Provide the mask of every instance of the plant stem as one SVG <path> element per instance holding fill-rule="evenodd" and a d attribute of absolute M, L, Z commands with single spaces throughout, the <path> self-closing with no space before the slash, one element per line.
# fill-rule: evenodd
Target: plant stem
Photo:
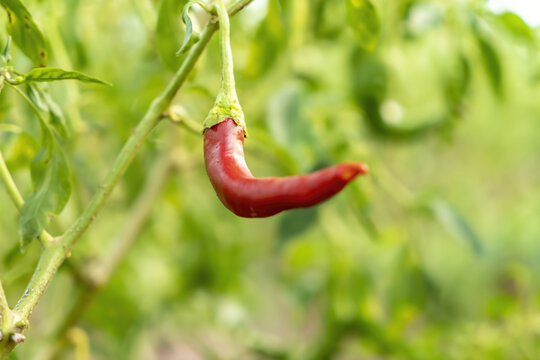
<path fill-rule="evenodd" d="M 17 304 L 14 309 L 22 318 L 28 318 L 51 279 L 75 243 L 85 232 L 105 204 L 116 185 L 122 177 L 148 135 L 161 120 L 161 116 L 193 68 L 197 60 L 210 40 L 215 30 L 216 25 L 210 24 L 204 31 L 199 42 L 194 47 L 169 85 L 160 96 L 155 99 L 145 115 L 123 147 L 104 181 L 97 191 L 84 211 L 62 237 L 59 244 L 43 254 L 23 296 Z"/>
<path fill-rule="evenodd" d="M 2 154 L 0 151 L 0 176 L 3 182 L 10 197 L 18 210 L 20 211 L 24 203 L 24 201 L 16 186 L 16 185 L 8 169 Z"/>
<path fill-rule="evenodd" d="M 42 124 L 47 125 L 47 123 L 40 110 L 24 92 L 19 88 L 15 85 L 11 84 L 8 82 L 4 83 L 7 85 L 18 93 L 28 104 L 32 110 L 39 119 Z"/>
<path fill-rule="evenodd" d="M 52 244 L 44 249 L 37 266 L 25 291 L 13 310 L 19 315 L 22 320 L 27 320 L 58 269 L 68 255 L 75 243 L 85 232 L 105 204 L 116 185 L 122 177 L 138 151 L 144 142 L 147 136 L 162 119 L 162 114 L 170 104 L 177 92 L 184 83 L 218 27 L 216 21 L 211 21 L 205 28 L 198 43 L 194 46 L 165 90 L 153 101 L 145 115 L 137 126 L 117 157 L 113 165 L 101 186 L 95 194 L 87 207 L 75 222 L 66 232 L 59 241 Z M 229 11 L 232 16 L 254 0 L 238 0 Z M 6 344 L 1 344 L 0 354 L 7 354 L 15 347 L 16 343 L 10 342 Z"/>
<path fill-rule="evenodd" d="M 170 151 L 162 155 L 150 171 L 150 175 L 131 209 L 118 238 L 111 245 L 109 250 L 105 252 L 105 256 L 83 275 L 87 282 L 81 283 L 82 289 L 69 312 L 58 329 L 57 334 L 58 343 L 52 353 L 44 358 L 52 360 L 58 358 L 66 343 L 65 335 L 69 329 L 76 325 L 101 288 L 106 284 L 114 273 L 129 250 L 137 239 L 143 226 L 151 213 L 153 207 L 148 204 L 154 204 L 175 164 L 176 151 Z"/>
<path fill-rule="evenodd" d="M 230 38 L 230 25 L 229 16 L 223 0 L 216 0 L 216 8 L 219 20 L 220 27 L 219 32 L 221 63 L 221 84 L 219 96 L 220 96 L 222 101 L 230 103 L 233 101 L 238 101 L 235 86 L 233 59 Z"/>
<path fill-rule="evenodd" d="M 197 135 L 201 135 L 203 132 L 203 128 L 200 123 L 191 118 L 187 113 L 183 107 L 179 106 L 174 106 L 173 104 L 167 112 L 162 115 L 165 118 L 169 120 L 176 125 L 179 125 L 190 132 Z"/>
<path fill-rule="evenodd" d="M 244 129 L 244 135 L 247 135 L 246 126 L 243 111 L 238 98 L 235 87 L 233 60 L 230 38 L 230 28 L 229 15 L 223 0 L 216 0 L 215 4 L 220 24 L 220 31 L 219 35 L 220 41 L 221 67 L 221 83 L 220 90 L 216 99 L 214 106 L 205 120 L 203 127 L 205 129 L 209 128 L 229 118 L 233 119 L 236 123 Z"/>
<path fill-rule="evenodd" d="M 8 355 L 10 351 L 6 349 L 6 344 L 12 343 L 11 338 L 15 325 L 14 322 L 15 321 L 13 312 L 10 310 L 1 281 L 0 282 L 0 358 L 3 359 Z"/>
<path fill-rule="evenodd" d="M 112 275 L 133 244 L 150 214 L 152 206 L 148 204 L 154 204 L 170 173 L 175 161 L 176 152 L 170 150 L 167 155 L 158 160 L 150 172 L 151 174 L 135 203 L 132 208 L 127 220 L 119 236 L 107 253 L 105 257 L 95 269 L 91 276 L 96 287 L 100 287 L 104 285 Z"/>

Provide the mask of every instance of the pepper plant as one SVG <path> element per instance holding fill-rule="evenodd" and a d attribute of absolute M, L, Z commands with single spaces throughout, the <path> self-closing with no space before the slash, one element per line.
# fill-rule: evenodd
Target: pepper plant
<path fill-rule="evenodd" d="M 347 358 L 445 359 L 538 357 L 536 313 L 536 254 L 538 188 L 534 154 L 538 152 L 537 94 L 539 87 L 538 31 L 513 13 L 494 13 L 485 1 L 405 0 L 142 0 L 45 2 L 37 0 L 1 0 L 0 125 L 0 359 L 106 359 L 229 358 L 325 360 Z M 370 175 L 350 181 L 368 169 L 360 161 L 370 165 Z"/>

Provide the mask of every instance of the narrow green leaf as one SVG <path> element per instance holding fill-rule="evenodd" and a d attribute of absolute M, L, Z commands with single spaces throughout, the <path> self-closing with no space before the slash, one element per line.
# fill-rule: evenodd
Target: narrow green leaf
<path fill-rule="evenodd" d="M 20 0 L 0 0 L 0 4 L 6 9 L 8 17 L 8 22 L 7 27 L 8 33 L 12 36 L 14 41 L 29 58 L 33 61 L 36 66 L 46 66 L 48 59 L 48 53 L 44 37 L 38 27 L 33 20 L 31 15 Z"/>
<path fill-rule="evenodd" d="M 37 108 L 44 112 L 48 112 L 48 108 L 45 103 L 41 96 L 41 95 L 36 86 L 32 86 L 32 84 L 27 84 L 26 89 L 26 90 L 28 97 Z"/>
<path fill-rule="evenodd" d="M 482 241 L 476 233 L 473 228 L 463 216 L 448 203 L 440 199 L 436 199 L 431 202 L 430 207 L 435 217 L 446 229 L 457 237 L 466 241 L 477 255 L 482 254 L 483 250 Z"/>
<path fill-rule="evenodd" d="M 11 55 L 11 43 L 12 37 L 10 36 L 9 35 L 5 47 L 2 53 L 2 55 L 4 59 L 5 62 L 8 63 L 12 60 Z"/>
<path fill-rule="evenodd" d="M 460 54 L 455 66 L 455 71 L 449 73 L 444 81 L 444 88 L 446 99 L 450 106 L 453 106 L 461 102 L 464 98 L 470 85 L 471 79 L 471 69 L 469 61 L 464 54 Z"/>
<path fill-rule="evenodd" d="M 62 211 L 70 196 L 71 191 L 70 176 L 69 169 L 65 155 L 58 145 L 50 128 L 42 122 L 41 124 L 42 136 L 42 141 L 41 148 L 32 161 L 31 168 L 31 176 L 34 187 L 34 192 L 25 198 L 25 203 L 21 210 L 21 217 L 19 225 L 19 231 L 21 235 L 23 248 L 28 245 L 31 240 L 39 235 L 45 225 L 58 214 Z"/>
<path fill-rule="evenodd" d="M 198 41 L 200 37 L 198 33 L 193 31 L 193 24 L 191 19 L 189 15 L 189 10 L 191 6 L 199 2 L 196 1 L 189 1 L 184 7 L 182 13 L 182 20 L 186 27 L 186 29 L 184 41 L 180 48 L 176 54 L 177 56 L 185 53 Z"/>
<path fill-rule="evenodd" d="M 51 97 L 49 93 L 45 90 L 39 87 L 38 84 L 28 84 L 28 93 L 29 97 L 40 109 L 49 114 L 49 123 L 58 133 L 58 134 L 64 138 L 66 138 L 68 132 L 64 115 L 61 109 Z"/>
<path fill-rule="evenodd" d="M 183 60 L 183 57 L 176 56 L 179 39 L 185 37 L 185 31 L 183 26 L 182 26 L 178 16 L 186 4 L 188 0 L 163 0 L 160 6 L 156 28 L 156 44 L 159 56 L 164 65 L 171 71 L 176 71 L 179 67 Z"/>
<path fill-rule="evenodd" d="M 83 82 L 90 83 L 94 83 L 111 86 L 111 84 L 109 83 L 76 71 L 68 71 L 58 68 L 44 67 L 36 68 L 30 71 L 24 78 L 20 83 L 37 82 L 48 82 L 64 80 L 77 80 Z"/>
<path fill-rule="evenodd" d="M 506 12 L 497 16 L 498 20 L 502 23 L 510 33 L 516 37 L 530 42 L 534 40 L 535 35 L 533 30 L 523 21 L 523 19 L 514 13 L 510 12 Z"/>
<path fill-rule="evenodd" d="M 380 20 L 376 9 L 370 0 L 346 0 L 347 18 L 348 25 L 351 27 L 355 34 L 359 44 L 364 49 L 370 51 L 374 50 L 377 44 L 380 32 Z"/>
<path fill-rule="evenodd" d="M 503 72 L 502 67 L 501 60 L 496 50 L 489 40 L 483 36 L 477 33 L 477 39 L 478 45 L 480 49 L 481 56 L 483 63 L 491 84 L 494 90 L 498 95 L 502 95 L 503 89 Z"/>

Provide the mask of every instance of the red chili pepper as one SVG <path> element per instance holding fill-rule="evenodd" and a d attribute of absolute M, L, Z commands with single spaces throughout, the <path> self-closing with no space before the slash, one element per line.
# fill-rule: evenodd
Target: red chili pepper
<path fill-rule="evenodd" d="M 306 175 L 279 177 L 255 178 L 251 173 L 244 159 L 244 131 L 231 117 L 206 130 L 204 136 L 204 155 L 207 174 L 219 198 L 226 207 L 238 216 L 251 218 L 260 217 L 268 217 L 288 209 L 309 207 L 317 204 L 329 198 L 337 193 L 359 174 L 366 174 L 368 170 L 366 165 L 359 163 L 344 163 L 326 168 Z"/>
<path fill-rule="evenodd" d="M 234 82 L 232 52 L 230 46 L 229 20 L 226 7 L 223 0 L 217 0 L 215 4 L 220 24 L 220 32 L 222 71 L 222 83 L 216 102 L 205 121 L 204 128 L 204 155 L 207 174 L 218 196 L 224 205 L 238 216 L 251 218 L 258 217 L 268 217 L 288 209 L 308 207 L 318 204 L 339 192 L 348 183 L 358 175 L 367 173 L 368 169 L 366 165 L 358 163 L 345 163 L 333 166 L 305 175 L 282 177 L 254 178 L 245 162 L 243 146 L 246 130 L 243 112 L 236 93 Z"/>

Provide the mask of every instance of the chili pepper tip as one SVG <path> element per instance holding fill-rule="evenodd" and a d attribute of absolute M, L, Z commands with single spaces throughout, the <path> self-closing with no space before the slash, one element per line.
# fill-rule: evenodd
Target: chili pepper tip
<path fill-rule="evenodd" d="M 341 176 L 342 179 L 347 182 L 359 175 L 363 175 L 368 173 L 369 169 L 367 165 L 362 163 L 344 163 L 343 166 L 344 167 Z"/>

